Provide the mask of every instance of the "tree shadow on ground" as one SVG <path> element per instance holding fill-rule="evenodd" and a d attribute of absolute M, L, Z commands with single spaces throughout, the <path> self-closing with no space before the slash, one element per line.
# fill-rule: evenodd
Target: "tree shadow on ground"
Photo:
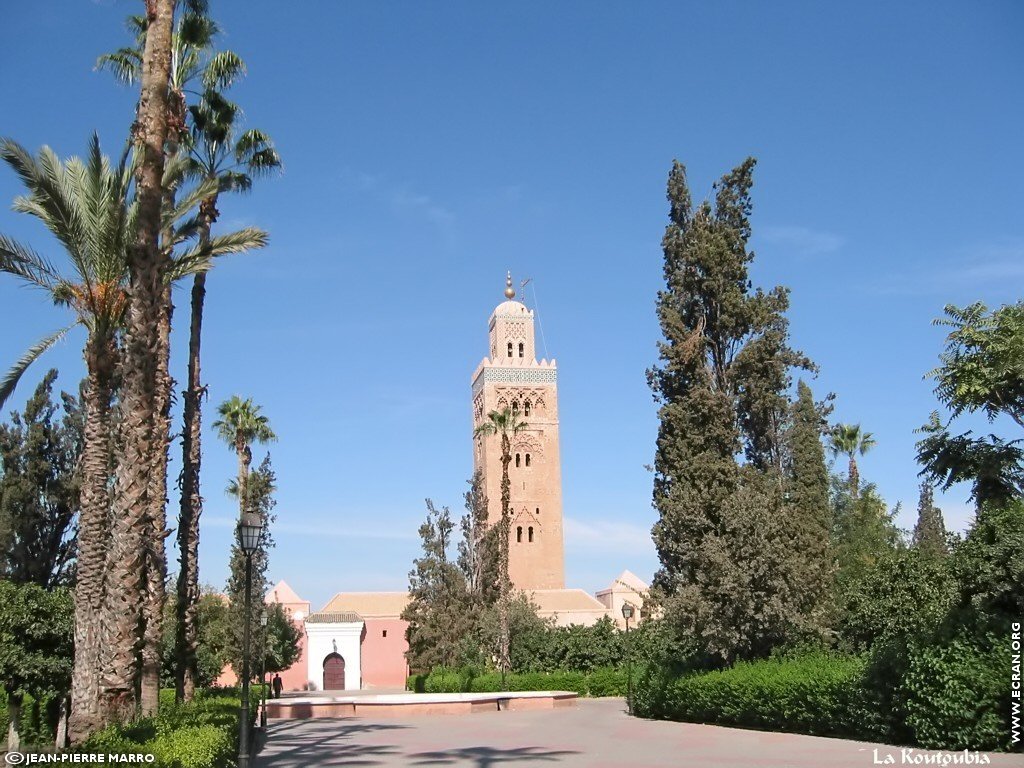
<path fill-rule="evenodd" d="M 352 739 L 362 734 L 379 731 L 405 729 L 410 726 L 397 724 L 358 722 L 342 722 L 326 719 L 316 723 L 316 732 L 290 733 L 296 726 L 289 723 L 276 724 L 271 727 L 266 747 L 256 760 L 256 767 L 275 768 L 305 768 L 309 766 L 370 766 L 385 764 L 385 759 L 399 754 L 399 747 L 391 745 L 362 745 L 352 743 Z M 293 721 L 305 723 L 307 730 L 310 721 Z"/>
<path fill-rule="evenodd" d="M 534 762 L 552 762 L 560 760 L 566 756 L 580 753 L 573 750 L 553 750 L 536 747 L 523 747 L 504 749 L 482 746 L 412 754 L 409 758 L 416 761 L 412 764 L 421 766 L 432 765 L 452 765 L 467 762 L 479 768 L 488 768 L 503 764 Z"/>

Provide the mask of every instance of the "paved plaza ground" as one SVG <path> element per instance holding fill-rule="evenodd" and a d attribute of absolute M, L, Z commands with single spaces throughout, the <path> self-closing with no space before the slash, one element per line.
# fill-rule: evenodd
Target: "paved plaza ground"
<path fill-rule="evenodd" d="M 900 749 L 835 739 L 741 730 L 714 726 L 642 720 L 626 716 L 622 699 L 582 699 L 575 708 L 539 711 L 481 713 L 465 716 L 425 716 L 371 720 L 366 718 L 275 721 L 270 726 L 268 740 L 256 764 L 257 768 L 297 768 L 311 766 L 464 766 L 474 768 L 529 766 L 560 768 L 609 768 L 613 766 L 721 768 L 756 766 L 804 768 L 860 768 L 879 764 L 892 754 L 896 766 L 904 764 Z M 1024 766 L 1024 757 L 1017 755 L 991 755 L 991 766 Z"/>

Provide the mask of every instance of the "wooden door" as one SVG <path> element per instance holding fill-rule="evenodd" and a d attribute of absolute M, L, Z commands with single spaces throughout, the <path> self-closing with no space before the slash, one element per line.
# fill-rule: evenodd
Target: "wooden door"
<path fill-rule="evenodd" d="M 345 663 L 343 657 L 337 654 L 332 654 L 324 659 L 324 690 L 345 690 Z"/>

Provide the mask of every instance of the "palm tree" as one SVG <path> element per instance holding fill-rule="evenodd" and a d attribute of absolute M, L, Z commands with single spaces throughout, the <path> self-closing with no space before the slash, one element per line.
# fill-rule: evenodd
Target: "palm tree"
<path fill-rule="evenodd" d="M 838 424 L 831 433 L 830 450 L 833 456 L 848 455 L 849 459 L 848 481 L 852 497 L 856 498 L 859 493 L 859 473 L 856 460 L 856 455 L 864 455 L 877 444 L 871 432 L 862 432 L 859 424 Z"/>
<path fill-rule="evenodd" d="M 160 656 L 166 563 L 164 540 L 166 524 L 166 476 L 169 453 L 170 411 L 173 382 L 169 367 L 171 319 L 173 308 L 169 281 L 164 287 L 157 328 L 158 342 L 154 408 L 156 433 L 164 439 L 164 449 L 151 457 L 148 527 L 145 581 L 142 704 L 143 714 L 154 714 L 158 705 Z M 209 16 L 207 0 L 175 0 L 174 5 L 184 6 L 171 33 L 166 116 L 165 167 L 173 167 L 177 161 L 182 138 L 186 136 L 186 94 L 197 80 L 204 88 L 226 87 L 245 69 L 241 59 L 229 51 L 211 52 L 213 41 L 220 29 Z M 122 83 L 133 84 L 141 80 L 149 19 L 144 16 L 129 16 L 128 27 L 135 35 L 135 45 L 99 57 L 96 67 L 110 69 Z M 163 207 L 173 207 L 177 187 L 164 184 Z M 160 248 L 163 255 L 169 254 L 172 233 L 165 229 L 160 232 Z M 193 608 L 179 600 L 181 609 Z"/>
<path fill-rule="evenodd" d="M 99 725 L 99 618 L 102 606 L 109 498 L 111 435 L 111 411 L 118 360 L 118 336 L 127 302 L 124 289 L 125 259 L 135 211 L 126 211 L 123 203 L 132 180 L 125 159 L 114 169 L 101 154 L 98 140 L 94 136 L 87 164 L 75 158 L 64 164 L 45 146 L 37 159 L 11 140 L 0 141 L 0 155 L 19 175 L 31 194 L 15 200 L 14 209 L 38 217 L 65 248 L 71 269 L 67 277 L 28 247 L 0 235 L 0 270 L 42 290 L 55 304 L 69 307 L 74 313 L 74 325 L 83 325 L 88 333 L 84 351 L 87 374 L 80 510 L 77 540 L 77 578 L 75 590 L 75 665 L 71 699 L 76 709 L 73 734 L 80 737 Z M 6 376 L 0 389 L 0 405 L 12 392 L 28 366 L 73 327 L 54 333 L 33 347 Z"/>
<path fill-rule="evenodd" d="M 99 723 L 98 693 L 99 639 L 98 631 L 104 585 L 105 555 L 108 547 L 112 437 L 111 408 L 120 360 L 120 340 L 127 307 L 127 253 L 135 229 L 138 207 L 130 196 L 134 170 L 126 153 L 115 167 L 103 156 L 98 139 L 93 137 L 86 160 L 72 159 L 64 163 L 46 146 L 35 157 L 14 141 L 0 139 L 0 157 L 19 175 L 29 194 L 15 200 L 14 209 L 35 216 L 53 233 L 66 252 L 71 272 L 62 272 L 27 246 L 0 235 L 0 270 L 42 291 L 53 303 L 73 309 L 75 323 L 35 344 L 0 381 L 0 407 L 11 394 L 29 365 L 78 324 L 88 331 L 84 354 L 87 371 L 85 402 L 85 437 L 82 462 L 83 476 L 80 509 L 76 596 L 76 663 L 73 684 L 73 736 L 80 739 Z M 169 278 L 180 278 L 208 268 L 213 257 L 264 244 L 265 234 L 251 228 L 187 248 L 173 262 Z M 196 233 L 188 215 L 210 188 L 206 184 L 183 196 L 176 209 L 164 212 L 164 227 L 173 233 L 171 242 L 179 246 Z"/>
<path fill-rule="evenodd" d="M 182 446 L 181 498 L 177 539 L 180 561 L 177 585 L 176 684 L 176 700 L 191 700 L 194 693 L 196 674 L 196 647 L 198 636 L 195 614 L 200 592 L 198 561 L 199 524 L 202 511 L 202 497 L 200 493 L 202 401 L 204 390 L 201 378 L 201 337 L 206 288 L 206 272 L 195 275 L 191 293 L 191 318 L 187 386 L 184 392 Z M 239 109 L 216 92 L 210 89 L 199 104 L 191 107 L 192 127 L 188 143 L 190 173 L 204 181 L 215 183 L 217 188 L 201 202 L 198 219 L 200 243 L 209 241 L 211 229 L 218 215 L 216 207 L 220 191 L 249 191 L 255 177 L 269 173 L 282 165 L 269 137 L 259 131 L 248 130 L 235 141 L 234 126 Z"/>
<path fill-rule="evenodd" d="M 478 436 L 500 435 L 502 472 L 501 489 L 501 519 L 499 525 L 498 545 L 499 561 L 498 589 L 499 637 L 498 662 L 504 690 L 506 675 L 510 667 L 509 595 L 511 586 L 509 574 L 509 559 L 511 516 L 511 502 L 509 468 L 511 461 L 511 436 L 529 427 L 526 423 L 519 420 L 518 412 L 507 407 L 501 411 L 488 412 L 487 419 L 476 428 L 474 434 Z"/>
<path fill-rule="evenodd" d="M 248 481 L 252 455 L 251 448 L 254 443 L 265 443 L 275 441 L 277 437 L 271 428 L 267 417 L 261 413 L 261 406 L 254 404 L 251 398 L 243 399 L 236 394 L 218 406 L 218 412 L 221 418 L 213 423 L 219 437 L 235 449 L 238 460 L 237 494 L 241 514 L 247 510 L 248 501 Z"/>

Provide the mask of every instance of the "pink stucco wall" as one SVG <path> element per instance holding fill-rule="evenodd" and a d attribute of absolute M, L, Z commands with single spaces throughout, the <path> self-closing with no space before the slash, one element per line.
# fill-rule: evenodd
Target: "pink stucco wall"
<path fill-rule="evenodd" d="M 404 653 L 408 648 L 405 636 L 407 622 L 399 619 L 365 619 L 365 628 L 361 646 L 362 672 L 362 688 L 404 688 L 408 673 L 408 669 Z"/>
<path fill-rule="evenodd" d="M 281 678 L 284 691 L 296 691 L 305 690 L 308 682 L 306 653 L 307 647 L 307 638 L 302 621 L 294 622 L 301 627 L 301 634 L 299 642 L 300 654 L 296 661 L 287 669 L 279 673 Z M 268 675 L 268 682 L 274 675 Z"/>

